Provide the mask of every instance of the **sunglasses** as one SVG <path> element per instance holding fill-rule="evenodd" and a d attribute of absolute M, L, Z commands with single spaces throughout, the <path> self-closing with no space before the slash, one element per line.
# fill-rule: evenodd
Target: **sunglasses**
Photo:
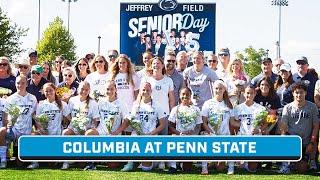
<path fill-rule="evenodd" d="M 307 63 L 303 61 L 298 61 L 297 64 L 300 65 L 306 65 Z"/>
<path fill-rule="evenodd" d="M 95 63 L 99 63 L 101 64 L 105 61 L 102 60 L 98 61 L 93 62 Z"/>
<path fill-rule="evenodd" d="M 21 69 L 28 69 L 28 66 L 24 66 L 20 65 L 18 67 Z"/>
<path fill-rule="evenodd" d="M 94 57 L 90 56 L 92 57 L 88 57 L 87 59 L 94 59 Z"/>
<path fill-rule="evenodd" d="M 34 75 L 35 75 L 35 74 L 39 76 L 41 74 L 35 71 L 32 71 L 31 74 Z"/>
<path fill-rule="evenodd" d="M 79 62 L 78 66 L 87 66 L 87 64 L 80 64 Z"/>
<path fill-rule="evenodd" d="M 116 55 L 110 55 L 107 57 L 112 58 L 116 58 L 118 56 Z"/>
<path fill-rule="evenodd" d="M 216 63 L 218 61 L 216 60 L 208 60 L 209 63 Z"/>
<path fill-rule="evenodd" d="M 167 62 L 174 63 L 177 61 L 175 60 L 167 60 Z"/>
<path fill-rule="evenodd" d="M 55 61 L 55 63 L 60 64 L 63 62 L 61 61 Z"/>
<path fill-rule="evenodd" d="M 219 56 L 229 56 L 229 54 L 219 54 Z"/>
<path fill-rule="evenodd" d="M 70 78 L 74 75 L 70 74 L 64 74 L 64 77 L 68 77 Z"/>
<path fill-rule="evenodd" d="M 0 63 L 0 66 L 8 66 L 8 63 Z"/>

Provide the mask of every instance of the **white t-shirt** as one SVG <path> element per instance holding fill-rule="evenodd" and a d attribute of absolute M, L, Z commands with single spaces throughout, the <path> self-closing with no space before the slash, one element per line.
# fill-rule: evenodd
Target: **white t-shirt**
<path fill-rule="evenodd" d="M 139 90 L 140 84 L 140 79 L 138 76 L 134 75 L 132 77 L 134 83 L 134 87 L 130 82 L 127 82 L 127 74 L 124 74 L 118 73 L 115 78 L 114 80 L 116 84 L 117 90 L 117 95 L 118 99 L 122 102 L 125 102 L 124 105 L 127 109 L 127 111 L 130 111 L 132 108 L 133 102 L 135 101 L 134 92 L 135 91 Z"/>
<path fill-rule="evenodd" d="M 29 135 L 32 131 L 32 115 L 36 110 L 37 104 L 38 104 L 37 100 L 35 96 L 29 93 L 28 93 L 24 96 L 20 96 L 17 92 L 8 97 L 7 102 L 7 106 L 6 104 L 5 109 L 9 108 L 9 104 L 13 104 L 18 106 L 22 109 L 20 110 L 21 114 L 17 119 L 17 120 L 13 127 L 13 132 L 16 134 L 17 131 L 19 134 Z"/>
<path fill-rule="evenodd" d="M 107 100 L 103 98 L 99 100 L 98 105 L 99 112 L 100 116 L 100 123 L 97 129 L 100 135 L 109 135 L 109 134 L 118 130 L 121 125 L 122 121 L 125 117 L 125 116 L 129 114 L 127 109 L 124 106 L 122 102 L 118 99 L 112 102 L 110 102 Z M 110 117 L 114 119 L 111 127 L 111 132 L 108 131 L 107 124 L 110 125 Z"/>
<path fill-rule="evenodd" d="M 142 69 L 135 74 L 141 79 L 146 76 L 147 76 L 146 68 L 144 68 Z"/>
<path fill-rule="evenodd" d="M 161 118 L 165 118 L 166 116 L 162 108 L 158 103 L 153 100 L 151 101 L 153 102 L 146 103 L 140 102 L 139 104 L 139 101 L 135 101 L 132 108 L 131 114 L 136 116 L 140 121 L 142 125 L 143 132 L 144 134 L 148 134 L 155 130 L 159 121 Z"/>
<path fill-rule="evenodd" d="M 220 115 L 222 115 L 220 125 L 217 134 L 220 135 L 230 135 L 229 124 L 230 117 L 234 117 L 233 110 L 228 107 L 225 103 L 226 102 L 222 101 L 220 102 L 214 99 L 210 99 L 204 103 L 202 109 L 201 114 L 203 117 L 207 117 L 208 121 L 208 125 L 213 132 L 215 132 L 214 128 L 213 127 L 210 122 L 210 121 L 214 122 L 214 121 L 216 117 L 219 122 Z"/>
<path fill-rule="evenodd" d="M 3 118 L 4 115 L 3 115 L 5 108 L 5 107 L 7 103 L 5 99 L 1 98 L 0 99 L 0 127 L 3 127 L 3 123 L 4 119 L 3 120 L 4 116 Z"/>
<path fill-rule="evenodd" d="M 105 89 L 106 89 L 105 85 L 107 81 L 109 78 L 109 74 L 108 72 L 104 74 L 99 74 L 96 70 L 95 72 L 88 74 L 86 78 L 85 79 L 90 85 L 90 95 L 92 98 L 95 91 L 96 91 L 100 93 L 101 94 L 105 94 Z"/>
<path fill-rule="evenodd" d="M 250 106 L 248 106 L 244 103 L 241 104 L 235 107 L 234 112 L 234 114 L 235 120 L 239 120 L 241 121 L 240 126 L 240 130 L 239 134 L 242 135 L 252 135 L 252 132 L 254 128 L 253 125 L 254 117 L 254 113 L 256 109 L 259 109 L 264 108 L 264 107 L 254 102 L 254 104 Z"/>
<path fill-rule="evenodd" d="M 86 100 L 82 101 L 80 101 L 80 97 L 78 96 L 74 96 L 76 97 L 71 97 L 68 104 L 69 108 L 71 111 L 71 117 L 75 117 L 79 111 L 80 111 L 86 115 L 90 120 L 90 122 L 86 127 L 86 129 L 90 129 L 92 127 L 93 119 L 98 119 L 99 121 L 99 115 L 98 106 L 95 100 L 90 99 L 89 102 L 88 106 L 86 108 Z M 72 124 L 72 120 L 71 123 L 72 127 L 73 126 Z"/>
<path fill-rule="evenodd" d="M 173 82 L 171 78 L 164 76 L 165 77 L 160 80 L 157 80 L 152 77 L 145 77 L 141 79 L 141 83 L 145 82 L 149 82 L 151 84 L 152 90 L 152 99 L 160 104 L 167 116 L 168 116 L 170 112 L 169 107 L 169 92 L 174 90 Z"/>
<path fill-rule="evenodd" d="M 201 124 L 203 122 L 200 113 L 200 109 L 197 107 L 193 105 L 189 106 L 190 107 L 186 106 L 178 105 L 179 106 L 175 106 L 171 111 L 168 120 L 176 124 L 176 130 L 180 132 L 184 132 L 192 130 L 195 130 L 195 128 L 197 124 Z M 184 118 L 188 119 L 186 116 L 191 117 L 196 117 L 194 118 L 190 118 L 187 121 L 187 123 L 183 123 L 184 119 Z"/>
<path fill-rule="evenodd" d="M 58 104 L 54 100 L 51 104 L 49 101 L 45 100 L 41 101 L 40 101 L 37 107 L 36 114 L 36 116 L 40 116 L 42 113 L 46 113 L 47 114 L 49 118 L 48 129 L 47 134 L 50 135 L 61 135 L 62 133 L 62 122 L 63 116 L 67 116 L 70 114 L 70 110 L 67 104 L 63 101 L 62 102 L 62 111 L 59 109 Z"/>

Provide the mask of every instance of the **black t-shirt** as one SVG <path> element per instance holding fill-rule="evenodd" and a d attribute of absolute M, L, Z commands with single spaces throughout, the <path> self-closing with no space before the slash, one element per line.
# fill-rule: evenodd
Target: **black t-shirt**
<path fill-rule="evenodd" d="M 7 78 L 0 78 L 0 87 L 6 88 L 11 90 L 12 92 L 12 94 L 16 92 L 17 91 L 16 88 L 15 83 L 16 77 L 11 75 L 12 76 L 10 76 Z"/>
<path fill-rule="evenodd" d="M 262 96 L 261 94 L 257 94 L 254 99 L 254 103 L 255 102 L 267 108 L 268 109 L 276 110 L 280 108 L 281 108 L 280 100 L 278 96 L 276 95 L 277 96 L 273 99 L 272 99 L 268 97 Z"/>

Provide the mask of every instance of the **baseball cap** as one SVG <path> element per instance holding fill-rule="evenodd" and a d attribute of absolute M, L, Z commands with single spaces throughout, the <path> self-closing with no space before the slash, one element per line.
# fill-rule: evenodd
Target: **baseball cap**
<path fill-rule="evenodd" d="M 303 56 L 299 58 L 296 60 L 296 62 L 301 61 L 306 62 L 304 63 L 308 64 L 308 59 L 305 57 Z"/>
<path fill-rule="evenodd" d="M 33 71 L 37 71 L 35 72 L 39 73 L 43 72 L 43 70 L 42 66 L 38 65 L 34 65 L 33 67 L 32 65 L 31 72 Z"/>
<path fill-rule="evenodd" d="M 15 67 L 18 68 L 20 64 L 21 65 L 25 65 L 30 66 L 29 60 L 25 59 L 20 59 L 16 64 L 15 62 Z"/>
<path fill-rule="evenodd" d="M 264 59 L 263 57 L 262 63 L 267 62 L 265 61 L 270 61 L 272 64 L 272 62 L 271 58 L 267 57 L 265 57 Z"/>
<path fill-rule="evenodd" d="M 289 63 L 285 63 L 281 65 L 279 70 L 282 71 L 280 70 L 291 71 L 291 65 Z"/>
<path fill-rule="evenodd" d="M 223 55 L 228 56 L 229 54 L 229 49 L 227 48 L 224 48 L 220 49 L 220 50 L 218 54 L 219 55 Z"/>
<path fill-rule="evenodd" d="M 38 58 L 38 54 L 36 50 L 32 49 L 31 48 L 28 52 L 28 54 L 29 58 L 32 54 L 35 54 Z"/>

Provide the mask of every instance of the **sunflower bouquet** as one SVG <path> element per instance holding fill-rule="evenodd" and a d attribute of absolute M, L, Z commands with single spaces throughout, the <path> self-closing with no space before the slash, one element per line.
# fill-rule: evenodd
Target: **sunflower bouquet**
<path fill-rule="evenodd" d="M 75 92 L 76 91 L 75 88 L 69 89 L 71 88 L 65 87 L 60 87 L 56 89 L 56 95 L 60 98 L 66 99 L 71 97 Z"/>
<path fill-rule="evenodd" d="M 184 133 L 189 131 L 193 131 L 195 129 L 196 125 L 196 119 L 200 116 L 200 112 L 192 106 L 188 107 L 189 106 L 178 106 L 177 111 L 177 119 L 179 119 L 181 123 L 181 132 Z"/>

